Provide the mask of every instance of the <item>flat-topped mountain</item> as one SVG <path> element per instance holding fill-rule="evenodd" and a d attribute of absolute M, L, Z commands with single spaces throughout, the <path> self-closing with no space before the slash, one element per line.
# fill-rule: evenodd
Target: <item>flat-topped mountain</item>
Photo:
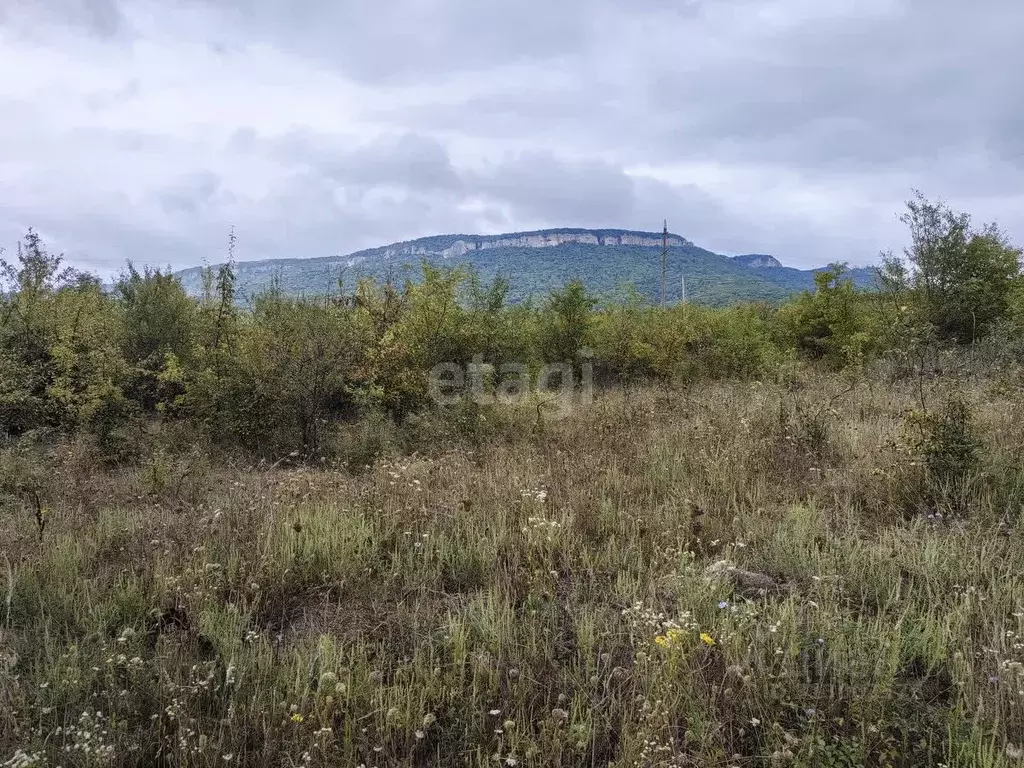
<path fill-rule="evenodd" d="M 510 279 L 510 299 L 517 301 L 542 294 L 580 277 L 596 295 L 614 294 L 631 285 L 652 301 L 660 298 L 663 233 L 613 229 L 560 228 L 492 235 L 455 234 L 430 236 L 359 251 L 345 256 L 275 259 L 237 263 L 238 291 L 243 300 L 276 281 L 285 293 L 296 295 L 336 293 L 340 284 L 350 289 L 361 277 L 409 276 L 415 280 L 421 260 L 438 265 L 471 265 L 485 281 L 502 274 Z M 685 299 L 715 305 L 746 301 L 780 301 L 792 293 L 813 287 L 814 271 L 785 267 L 773 256 L 762 254 L 726 256 L 703 249 L 676 233 L 666 236 L 668 297 L 673 301 Z M 201 268 L 191 268 L 178 273 L 185 287 L 192 293 L 201 292 Z M 853 278 L 862 286 L 870 283 L 870 270 L 862 269 L 853 271 Z"/>
<path fill-rule="evenodd" d="M 655 233 L 620 230 L 555 229 L 497 235 L 452 235 L 431 237 L 390 245 L 378 250 L 387 258 L 398 256 L 431 255 L 445 258 L 458 257 L 473 251 L 501 248 L 537 248 L 552 247 L 572 243 L 597 246 L 619 246 L 662 247 L 663 243 L 662 235 Z M 664 242 L 670 247 L 680 247 L 693 244 L 677 235 L 669 235 Z"/>

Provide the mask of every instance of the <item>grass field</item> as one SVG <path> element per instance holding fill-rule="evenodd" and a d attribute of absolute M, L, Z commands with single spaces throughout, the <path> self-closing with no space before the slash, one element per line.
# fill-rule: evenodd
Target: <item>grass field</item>
<path fill-rule="evenodd" d="M 0 766 L 427 766 L 1016 766 L 1024 746 L 1024 549 L 1016 526 L 1024 497 L 1024 407 L 1018 390 L 994 380 L 963 381 L 947 407 L 948 381 L 891 384 L 880 375 L 847 379 L 805 376 L 789 383 L 702 384 L 691 391 L 610 390 L 561 421 L 536 422 L 536 411 L 490 409 L 393 428 L 378 424 L 351 427 L 352 456 L 380 456 L 368 466 L 247 465 L 185 452 L 158 454 L 138 468 L 97 471 L 84 442 L 62 444 L 43 456 L 6 449 L 4 472 L 46 470 L 43 529 L 28 500 L 8 500 L 0 525 Z"/>

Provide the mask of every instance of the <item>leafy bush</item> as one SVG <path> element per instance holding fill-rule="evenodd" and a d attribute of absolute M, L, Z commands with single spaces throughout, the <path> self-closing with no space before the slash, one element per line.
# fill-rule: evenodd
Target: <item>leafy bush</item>
<path fill-rule="evenodd" d="M 874 316 L 865 296 L 856 291 L 851 280 L 844 278 L 848 271 L 846 265 L 838 264 L 819 272 L 815 276 L 816 290 L 812 293 L 806 292 L 780 310 L 780 320 L 787 343 L 793 346 L 800 354 L 813 360 L 822 360 L 834 367 L 839 368 L 863 362 L 878 345 Z"/>
<path fill-rule="evenodd" d="M 920 321 L 927 324 L 939 340 L 968 343 L 984 336 L 995 323 L 1008 314 L 1013 296 L 1021 279 L 1021 250 L 1012 246 L 1004 234 L 993 223 L 974 231 L 969 214 L 954 211 L 942 202 L 930 202 L 919 191 L 915 198 L 907 203 L 907 211 L 901 218 L 910 231 L 911 245 L 904 250 L 905 262 L 890 256 L 885 259 L 881 275 L 885 292 L 905 294 Z"/>

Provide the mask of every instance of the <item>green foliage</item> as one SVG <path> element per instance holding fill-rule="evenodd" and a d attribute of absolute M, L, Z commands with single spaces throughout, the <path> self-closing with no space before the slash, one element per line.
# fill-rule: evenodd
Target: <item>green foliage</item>
<path fill-rule="evenodd" d="M 919 191 L 915 198 L 907 203 L 907 212 L 900 218 L 910 231 L 911 245 L 904 250 L 906 265 L 893 257 L 887 257 L 883 266 L 883 284 L 887 291 L 905 295 L 918 319 L 940 340 L 968 343 L 984 336 L 995 322 L 1006 316 L 1011 306 L 1011 299 L 1021 279 L 1021 250 L 1010 245 L 1005 235 L 992 223 L 979 231 L 971 229 L 970 215 L 954 211 L 942 202 L 930 202 Z"/>
<path fill-rule="evenodd" d="M 479 402 L 439 405 L 431 388 L 439 366 L 454 367 L 473 382 L 480 372 L 493 372 L 485 386 L 493 394 L 514 381 L 553 385 L 554 365 L 569 364 L 578 383 L 593 370 L 596 383 L 658 384 L 665 390 L 717 379 L 772 379 L 786 375 L 798 357 L 814 366 L 863 368 L 877 356 L 903 359 L 903 374 L 936 371 L 943 343 L 962 339 L 969 307 L 971 332 L 998 327 L 1005 340 L 1024 324 L 1024 288 L 1017 274 L 1017 252 L 994 227 L 972 233 L 967 218 L 918 199 L 906 217 L 914 239 L 909 266 L 891 259 L 881 273 L 883 290 L 871 295 L 855 289 L 856 276 L 839 264 L 814 274 L 815 289 L 780 307 L 765 302 L 716 308 L 694 302 L 654 307 L 642 285 L 628 279 L 617 295 L 597 296 L 577 274 L 598 269 L 583 243 L 568 244 L 562 283 L 538 299 L 515 300 L 519 284 L 492 269 L 440 268 L 424 260 L 417 275 L 392 273 L 358 280 L 347 294 L 338 279 L 339 295 L 295 297 L 279 279 L 240 307 L 234 232 L 229 238 L 227 263 L 205 271 L 203 297 L 194 300 L 170 272 L 128 265 L 108 292 L 93 278 L 65 268 L 31 230 L 19 246 L 16 263 L 0 262 L 0 432 L 13 436 L 39 430 L 88 436 L 110 463 L 134 463 L 149 449 L 140 448 L 157 427 L 180 423 L 224 450 L 279 458 L 294 452 L 306 457 L 383 454 L 366 438 L 367 449 L 340 447 L 338 427 L 371 412 L 399 424 L 432 412 L 481 444 L 495 418 Z M 786 281 L 784 268 L 757 266 L 754 257 L 734 261 L 684 245 L 677 258 L 722 260 L 738 275 L 771 273 Z M 687 284 L 699 288 L 703 276 L 687 266 Z M 1003 366 L 1010 366 L 1015 347 L 1006 341 Z M 532 402 L 537 422 L 550 403 Z M 474 258 L 488 259 L 497 248 L 473 251 Z"/>
<path fill-rule="evenodd" d="M 128 395 L 146 409 L 167 409 L 183 394 L 181 367 L 190 365 L 196 352 L 197 304 L 186 295 L 179 281 L 169 272 L 147 268 L 140 274 L 130 262 L 114 286 L 122 314 L 121 347 L 126 361 L 131 367 L 131 379 L 126 387 Z"/>
<path fill-rule="evenodd" d="M 845 264 L 836 264 L 815 274 L 816 291 L 804 293 L 780 310 L 780 320 L 788 342 L 803 355 L 811 359 L 825 361 L 834 367 L 839 368 L 863 362 L 878 342 L 875 326 L 876 320 L 866 296 L 856 291 L 852 281 L 847 279 L 848 269 Z"/>
<path fill-rule="evenodd" d="M 944 395 L 936 407 L 928 407 L 928 402 L 919 388 L 919 405 L 909 411 L 904 420 L 897 445 L 903 457 L 893 477 L 895 493 L 904 511 L 911 514 L 926 513 L 933 517 L 965 517 L 970 515 L 983 488 L 990 486 L 1012 487 L 1012 481 L 991 483 L 993 476 L 982 469 L 988 457 L 981 439 L 974 408 L 962 392 L 955 390 Z M 1017 491 L 1011 490 L 1009 500 Z"/>
<path fill-rule="evenodd" d="M 908 440 L 913 454 L 920 459 L 928 483 L 934 487 L 959 482 L 977 467 L 980 449 L 975 433 L 972 410 L 969 404 L 961 395 L 953 394 L 946 398 L 935 412 L 920 410 L 912 411 L 908 417 Z"/>
<path fill-rule="evenodd" d="M 373 341 L 370 353 L 371 372 L 364 401 L 391 414 L 400 421 L 429 402 L 428 374 L 435 364 L 446 362 L 466 362 L 470 357 L 464 307 L 459 302 L 459 291 L 467 276 L 459 270 L 439 270 L 423 263 L 423 281 L 416 283 L 406 280 L 401 290 L 391 281 L 379 285 L 370 280 L 361 282 L 356 297 L 356 304 L 369 320 Z"/>
<path fill-rule="evenodd" d="M 539 319 L 539 355 L 544 362 L 572 364 L 577 369 L 584 356 L 584 351 L 592 320 L 592 312 L 598 301 L 587 291 L 583 281 L 573 280 L 561 290 L 553 291 L 541 311 Z"/>
<path fill-rule="evenodd" d="M 62 268 L 63 256 L 48 253 L 37 233 L 30 230 L 17 248 L 17 264 L 0 259 L 0 290 L 4 291 L 0 314 L 0 430 L 13 435 L 44 426 L 69 430 L 88 425 L 104 430 L 107 422 L 102 414 L 109 409 L 111 397 L 117 401 L 123 368 L 111 333 L 116 327 L 111 306 L 102 294 L 97 281 L 70 268 Z"/>
<path fill-rule="evenodd" d="M 595 315 L 590 330 L 589 339 L 597 366 L 596 375 L 600 381 L 613 380 L 620 384 L 629 384 L 641 381 L 653 375 L 653 349 L 644 331 L 652 326 L 651 308 L 643 297 L 634 289 L 630 289 L 622 299 L 617 301 L 607 301 Z"/>
<path fill-rule="evenodd" d="M 239 361 L 232 373 L 228 430 L 250 444 L 256 440 L 274 453 L 299 445 L 305 454 L 315 454 L 320 449 L 323 427 L 331 417 L 353 412 L 355 405 L 354 387 L 369 337 L 368 328 L 355 311 L 339 303 L 301 301 L 270 293 L 256 298 L 251 321 L 240 341 Z"/>

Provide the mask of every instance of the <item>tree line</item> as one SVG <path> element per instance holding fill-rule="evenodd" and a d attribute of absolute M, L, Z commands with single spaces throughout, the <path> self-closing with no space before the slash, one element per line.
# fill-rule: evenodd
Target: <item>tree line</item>
<path fill-rule="evenodd" d="M 653 383 L 677 389 L 707 378 L 773 376 L 791 364 L 855 370 L 882 358 L 904 358 L 913 351 L 962 348 L 984 342 L 1019 361 L 1019 332 L 1024 326 L 1021 253 L 995 225 L 973 228 L 969 216 L 917 194 L 903 216 L 911 241 L 901 255 L 884 255 L 874 291 L 856 291 L 840 263 L 818 272 L 815 288 L 780 305 L 746 304 L 720 309 L 687 304 L 657 308 L 632 292 L 614 301 L 599 301 L 577 280 L 536 302 L 510 304 L 507 279 L 485 283 L 467 269 L 439 269 L 424 263 L 419 281 L 365 280 L 333 296 L 295 298 L 272 285 L 241 309 L 236 302 L 233 261 L 205 273 L 203 296 L 190 297 L 170 271 L 128 265 L 108 289 L 96 277 L 67 267 L 30 229 L 10 261 L 0 259 L 0 435 L 9 440 L 79 435 L 93 441 L 109 462 L 130 461 L 143 436 L 162 426 L 185 430 L 190 439 L 270 457 L 297 452 L 311 457 L 331 452 L 333 427 L 371 415 L 398 423 L 437 406 L 430 401 L 429 371 L 440 363 L 519 363 L 535 369 L 549 362 L 590 363 L 600 385 Z"/>

